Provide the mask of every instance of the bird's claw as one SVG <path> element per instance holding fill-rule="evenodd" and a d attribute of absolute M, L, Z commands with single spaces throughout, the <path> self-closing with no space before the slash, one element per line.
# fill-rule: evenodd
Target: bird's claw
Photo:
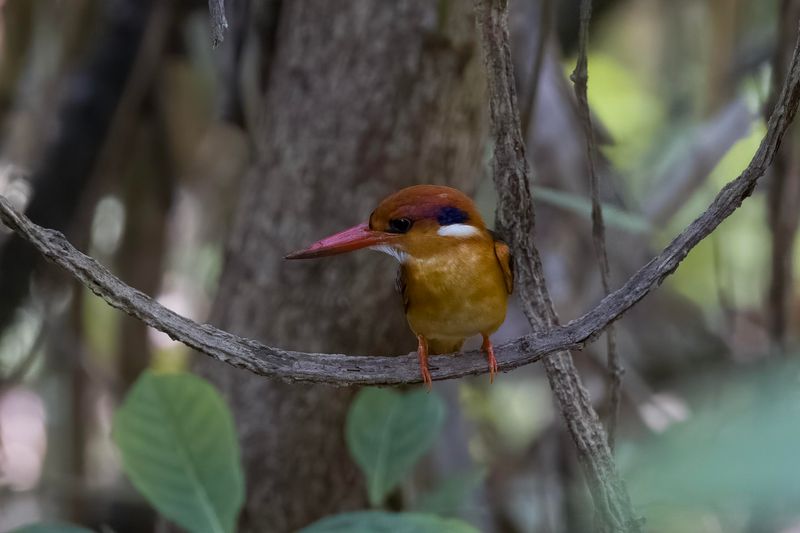
<path fill-rule="evenodd" d="M 488 337 L 484 335 L 483 338 L 482 350 L 485 352 L 488 362 L 489 366 L 490 378 L 490 384 L 492 384 L 494 380 L 495 376 L 499 370 L 497 361 L 494 353 L 493 346 L 491 342 Z"/>
<path fill-rule="evenodd" d="M 431 375 L 429 370 L 426 366 L 421 368 L 421 371 L 423 382 L 429 392 L 432 390 L 432 380 Z"/>
<path fill-rule="evenodd" d="M 418 354 L 421 374 L 423 381 L 429 393 L 432 389 L 432 380 L 428 365 L 428 344 L 426 339 L 422 336 L 418 334 Z"/>

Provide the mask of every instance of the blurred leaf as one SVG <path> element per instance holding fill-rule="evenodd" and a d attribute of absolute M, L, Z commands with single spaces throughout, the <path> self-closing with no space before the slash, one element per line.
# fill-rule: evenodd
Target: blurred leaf
<path fill-rule="evenodd" d="M 589 59 L 592 81 L 587 89 L 590 107 L 600 121 L 609 131 L 613 140 L 613 144 L 602 147 L 604 153 L 610 157 L 615 167 L 627 173 L 649 148 L 655 134 L 666 119 L 664 102 L 650 86 L 652 77 L 634 69 L 631 63 L 607 53 L 591 53 Z M 572 58 L 564 65 L 568 72 L 572 70 L 576 58 Z"/>
<path fill-rule="evenodd" d="M 234 531 L 235 522 L 244 498 L 244 484 L 237 441 L 231 414 L 216 390 L 204 380 L 189 374 L 171 374 L 159 375 L 147 371 L 135 383 L 114 419 L 113 437 L 121 452 L 124 470 L 137 488 L 160 513 L 194 533 L 229 533 Z"/>
<path fill-rule="evenodd" d="M 379 505 L 388 493 L 398 485 L 420 458 L 433 444 L 441 427 L 444 416 L 444 406 L 437 396 L 421 390 L 403 394 L 384 389 L 368 388 L 362 390 L 356 397 L 349 411 L 346 426 L 346 437 L 350 452 L 366 477 L 370 503 L 374 506 Z"/>
<path fill-rule="evenodd" d="M 755 194 L 718 228 L 710 238 L 703 240 L 693 249 L 666 283 L 707 311 L 718 312 L 720 289 L 726 294 L 736 308 L 757 307 L 763 305 L 766 277 L 764 273 L 769 270 L 770 246 L 770 235 L 768 226 L 762 222 L 767 219 L 766 195 Z M 758 147 L 766 131 L 763 123 L 757 123 L 752 127 L 749 135 L 736 143 L 718 164 L 703 187 L 687 198 L 683 206 L 665 228 L 658 228 L 656 246 L 664 246 L 698 216 L 702 213 L 724 185 L 743 170 Z M 719 255 L 718 268 L 714 260 L 715 246 Z"/>
<path fill-rule="evenodd" d="M 13 530 L 9 533 L 94 533 L 92 530 L 73 525 L 65 524 L 49 524 L 42 523 L 27 525 Z"/>
<path fill-rule="evenodd" d="M 428 492 L 420 494 L 417 498 L 416 511 L 448 516 L 456 515 L 460 512 L 467 498 L 484 480 L 487 472 L 482 468 L 474 468 L 465 472 L 453 476 L 445 480 L 436 488 Z"/>
<path fill-rule="evenodd" d="M 589 198 L 563 191 L 534 185 L 534 199 L 543 201 L 549 204 L 575 213 L 590 219 L 591 215 L 591 202 Z M 649 233 L 652 229 L 649 223 L 644 217 L 606 204 L 602 204 L 602 211 L 606 225 L 634 233 Z"/>
<path fill-rule="evenodd" d="M 745 378 L 736 379 L 723 375 L 722 392 L 712 391 L 701 408 L 685 423 L 675 426 L 642 448 L 636 459 L 626 468 L 632 494 L 642 508 L 669 506 L 679 509 L 703 507 L 710 509 L 734 502 L 744 502 L 746 507 L 763 501 L 782 502 L 792 505 L 800 504 L 800 463 L 797 458 L 800 445 L 800 370 L 796 364 L 782 366 L 758 373 L 750 368 Z"/>
<path fill-rule="evenodd" d="M 82 287 L 80 292 L 84 293 L 80 297 L 85 304 L 81 306 L 82 312 L 83 333 L 90 348 L 90 352 L 94 363 L 100 363 L 110 371 L 116 363 L 114 356 L 118 351 L 118 347 L 120 336 L 120 313 L 110 306 L 101 298 L 97 298 L 88 288 Z"/>
<path fill-rule="evenodd" d="M 415 513 L 392 513 L 376 511 L 363 511 L 361 512 L 344 513 L 325 518 L 303 529 L 299 533 L 478 533 L 477 529 L 462 521 L 442 518 L 431 514 Z"/>

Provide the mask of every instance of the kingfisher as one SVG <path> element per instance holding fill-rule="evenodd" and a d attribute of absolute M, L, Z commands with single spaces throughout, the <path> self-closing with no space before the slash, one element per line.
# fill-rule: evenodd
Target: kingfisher
<path fill-rule="evenodd" d="M 400 263 L 395 284 L 402 300 L 408 325 L 417 337 L 419 362 L 422 379 L 428 389 L 433 385 L 428 365 L 428 355 L 459 352 L 466 338 L 480 334 L 482 338 L 482 349 L 487 358 L 492 383 L 498 367 L 490 337 L 505 320 L 508 299 L 513 289 L 512 259 L 509 247 L 487 228 L 474 203 L 467 195 L 453 188 L 434 185 L 418 185 L 402 189 L 386 197 L 370 214 L 368 221 L 323 239 L 302 250 L 288 254 L 285 259 L 308 259 L 344 253 L 366 248 L 387 253 Z"/>

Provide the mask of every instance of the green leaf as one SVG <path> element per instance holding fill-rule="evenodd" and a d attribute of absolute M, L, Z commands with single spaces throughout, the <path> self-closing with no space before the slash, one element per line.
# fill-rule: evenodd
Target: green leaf
<path fill-rule="evenodd" d="M 40 523 L 36 524 L 30 524 L 13 530 L 9 533 L 94 533 L 92 530 L 73 525 L 53 523 Z"/>
<path fill-rule="evenodd" d="M 236 435 L 231 415 L 223 400 L 210 384 L 191 374 L 155 374 L 147 371 L 136 382 L 114 418 L 113 437 L 122 454 L 123 468 L 135 486 L 160 513 L 193 533 L 232 533 L 244 497 L 244 484 Z"/>
<path fill-rule="evenodd" d="M 478 530 L 463 521 L 443 518 L 429 514 L 407 512 L 403 513 L 392 513 L 377 511 L 364 511 L 360 512 L 344 513 L 325 518 L 301 530 L 300 533 L 478 533 Z"/>
<path fill-rule="evenodd" d="M 590 219 L 592 206 L 590 199 L 574 194 L 563 191 L 540 186 L 533 186 L 534 200 L 540 200 L 549 204 L 572 212 Z M 601 205 L 605 223 L 609 226 L 635 233 L 648 233 L 652 231 L 652 227 L 647 219 L 634 213 L 606 204 Z"/>
<path fill-rule="evenodd" d="M 641 508 L 696 508 L 717 509 L 732 502 L 746 509 L 762 502 L 796 508 L 800 501 L 800 481 L 798 477 L 798 447 L 800 443 L 800 393 L 800 365 L 793 361 L 766 369 L 751 365 L 739 376 L 733 376 L 729 370 L 722 382 L 709 386 L 700 389 L 706 395 L 694 399 L 695 409 L 687 421 L 674 426 L 641 446 L 625 467 L 633 498 Z"/>
<path fill-rule="evenodd" d="M 421 457 L 433 444 L 441 427 L 444 417 L 444 407 L 438 396 L 420 390 L 404 394 L 385 389 L 368 388 L 362 390 L 356 397 L 349 411 L 346 426 L 346 437 L 350 452 L 366 477 L 370 503 L 374 506 L 381 504 L 387 494 L 397 486 Z"/>
<path fill-rule="evenodd" d="M 444 480 L 439 486 L 428 492 L 420 494 L 416 500 L 415 510 L 422 512 L 448 516 L 457 515 L 461 510 L 467 498 L 485 479 L 486 471 L 482 468 L 474 468 Z"/>

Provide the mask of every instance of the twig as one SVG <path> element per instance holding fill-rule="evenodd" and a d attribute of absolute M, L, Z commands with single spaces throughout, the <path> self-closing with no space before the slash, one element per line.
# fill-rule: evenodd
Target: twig
<path fill-rule="evenodd" d="M 794 245 L 800 219 L 800 155 L 794 141 L 798 131 L 796 126 L 787 133 L 788 141 L 778 152 L 771 172 L 767 198 L 769 227 L 771 231 L 771 271 L 767 302 L 767 320 L 770 340 L 773 350 L 781 353 L 785 351 L 793 290 Z M 778 40 L 772 64 L 773 79 L 771 92 L 765 112 L 769 112 L 770 106 L 777 100 L 779 88 L 784 82 L 786 61 L 792 45 L 792 32 L 800 14 L 800 0 L 782 0 L 780 10 Z"/>
<path fill-rule="evenodd" d="M 219 108 L 220 119 L 245 129 L 245 123 L 242 84 L 240 68 L 242 64 L 246 39 L 248 32 L 248 25 L 251 15 L 251 4 L 249 0 L 229 0 L 228 8 L 230 9 L 231 20 L 229 27 L 230 38 L 227 45 L 219 52 L 220 87 L 217 107 Z"/>
<path fill-rule="evenodd" d="M 520 130 L 508 34 L 506 0 L 475 0 L 478 27 L 481 34 L 487 75 L 491 127 L 494 138 L 493 170 L 498 199 L 495 228 L 509 242 L 514 253 L 516 284 L 523 310 L 533 328 L 558 328 L 558 318 L 548 292 L 538 252 L 533 242 L 535 225 L 532 196 L 530 192 L 530 171 Z M 552 389 L 578 452 L 578 456 L 599 518 L 598 524 L 600 531 L 641 531 L 641 524 L 633 509 L 627 490 L 617 472 L 604 430 L 577 373 L 570 353 L 564 350 L 544 359 L 545 369 Z"/>
<path fill-rule="evenodd" d="M 538 37 L 536 52 L 530 78 L 528 94 L 522 112 L 522 132 L 525 137 L 530 133 L 530 125 L 534 122 L 542 68 L 544 62 L 545 54 L 552 24 L 552 4 L 553 0 L 540 0 Z"/>
<path fill-rule="evenodd" d="M 211 20 L 211 28 L 212 46 L 215 48 L 223 42 L 226 31 L 228 27 L 228 24 L 225 12 L 225 0 L 209 0 L 209 8 Z"/>
<path fill-rule="evenodd" d="M 592 6 L 591 0 L 582 0 L 580 8 L 579 48 L 576 66 L 570 78 L 573 83 L 580 117 L 583 125 L 586 142 L 587 160 L 592 208 L 591 216 L 592 222 L 592 236 L 604 295 L 610 294 L 610 272 L 606 244 L 606 236 L 601 203 L 599 199 L 599 191 L 598 178 L 595 160 L 597 152 L 597 148 L 587 94 L 588 86 L 588 59 L 587 55 L 588 29 L 591 18 Z M 616 346 L 616 336 L 613 326 L 609 326 L 606 331 L 607 364 L 610 381 L 608 405 L 608 442 L 612 452 L 614 448 L 619 407 L 621 396 L 621 385 L 624 372 Z"/>

